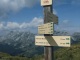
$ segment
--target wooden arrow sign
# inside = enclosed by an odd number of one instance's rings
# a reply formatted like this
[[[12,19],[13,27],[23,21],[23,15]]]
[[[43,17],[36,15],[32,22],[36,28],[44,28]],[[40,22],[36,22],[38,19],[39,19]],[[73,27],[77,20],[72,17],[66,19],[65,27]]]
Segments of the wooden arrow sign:
[[[71,37],[69,36],[36,36],[35,39],[35,45],[42,46],[55,46],[66,47],[70,47],[71,43]]]
[[[48,23],[38,26],[38,34],[53,34],[54,31],[53,28],[54,27],[53,24],[54,26],[53,22],[49,22],[51,23]]]
[[[46,16],[45,17],[46,23],[53,22],[54,24],[58,24],[58,17],[54,14],[50,12],[47,12]]]

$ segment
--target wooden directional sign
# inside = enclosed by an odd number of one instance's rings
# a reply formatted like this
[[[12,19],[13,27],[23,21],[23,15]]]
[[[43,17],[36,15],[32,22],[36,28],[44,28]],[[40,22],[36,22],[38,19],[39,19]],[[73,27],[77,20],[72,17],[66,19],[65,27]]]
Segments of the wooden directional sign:
[[[38,34],[53,34],[54,30],[53,32],[53,26],[54,28],[53,24],[54,26],[53,22],[49,22],[51,23],[48,23],[38,26]]]
[[[47,12],[45,19],[46,19],[46,22],[54,22],[54,24],[58,24],[58,17],[52,13],[51,12]]]
[[[41,0],[41,6],[50,5],[52,5],[52,0]]]
[[[35,45],[42,46],[57,46],[66,47],[70,47],[71,43],[70,40],[71,40],[70,36],[36,36],[35,39]]]

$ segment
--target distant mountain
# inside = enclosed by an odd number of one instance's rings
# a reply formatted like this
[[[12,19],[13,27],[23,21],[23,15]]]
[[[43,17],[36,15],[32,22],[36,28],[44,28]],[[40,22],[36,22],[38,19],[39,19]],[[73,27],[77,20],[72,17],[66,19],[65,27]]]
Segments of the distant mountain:
[[[3,52],[8,53],[12,55],[24,56],[29,57],[35,56],[41,54],[43,54],[44,50],[44,48],[39,46],[35,46],[35,35],[36,35],[38,34],[34,34],[28,31],[4,31],[6,32],[2,31],[2,34],[0,36],[0,51]],[[78,43],[80,39],[80,34],[75,33],[71,35],[67,32],[62,31],[64,32],[59,31],[55,31],[54,36],[71,36],[72,43]]]
[[[41,54],[41,53],[43,49],[44,48],[35,46],[34,42],[35,40],[35,34],[34,34],[30,32],[28,32],[24,31],[26,32],[21,31],[23,32],[19,31],[11,31],[9,32],[5,35],[0,36],[0,51],[3,52],[10,53],[8,54],[14,55],[18,55],[30,57],[36,54]],[[41,51],[41,52],[40,53],[40,51]]]

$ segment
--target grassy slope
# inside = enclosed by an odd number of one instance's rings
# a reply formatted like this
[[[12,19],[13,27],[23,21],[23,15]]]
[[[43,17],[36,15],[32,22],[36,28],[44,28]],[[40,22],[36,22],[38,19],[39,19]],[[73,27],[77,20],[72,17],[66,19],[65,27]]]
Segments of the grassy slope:
[[[73,45],[69,48],[62,48],[58,49],[55,53],[55,59],[58,60],[80,60],[80,44],[77,44]]]
[[[61,48],[56,51],[55,52],[55,56],[54,54],[55,58],[54,56],[55,60],[80,60],[80,43],[78,44],[73,45],[69,48]],[[4,59],[9,60],[43,60],[44,58],[44,56],[43,55],[35,56],[31,58],[23,57],[16,56],[12,56],[8,54],[0,52],[0,59],[6,60]]]

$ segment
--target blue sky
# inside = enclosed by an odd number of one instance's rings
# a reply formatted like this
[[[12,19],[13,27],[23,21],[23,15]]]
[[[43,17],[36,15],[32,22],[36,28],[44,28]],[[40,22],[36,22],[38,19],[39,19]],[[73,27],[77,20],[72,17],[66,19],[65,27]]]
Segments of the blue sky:
[[[0,30],[16,29],[20,29],[23,30],[25,29],[30,30],[34,32],[37,32],[37,26],[43,23],[43,8],[40,4],[40,0],[0,0]],[[63,31],[63,30],[71,32],[80,32],[80,0],[53,0],[53,10],[54,14],[55,14],[58,16],[59,20],[59,24],[57,25],[55,25],[55,30],[59,30]]]

